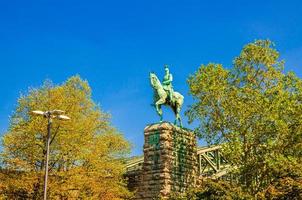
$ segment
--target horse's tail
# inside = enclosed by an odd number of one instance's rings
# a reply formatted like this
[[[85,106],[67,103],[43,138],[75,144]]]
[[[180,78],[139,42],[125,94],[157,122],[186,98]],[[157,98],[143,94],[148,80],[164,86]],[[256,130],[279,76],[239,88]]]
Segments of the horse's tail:
[[[184,101],[184,96],[177,92],[175,92],[175,107],[177,104],[181,107],[183,105]]]

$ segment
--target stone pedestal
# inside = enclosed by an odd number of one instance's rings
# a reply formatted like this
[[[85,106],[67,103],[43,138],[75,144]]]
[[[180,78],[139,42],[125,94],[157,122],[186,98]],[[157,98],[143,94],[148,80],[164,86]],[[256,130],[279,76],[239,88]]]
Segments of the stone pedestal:
[[[170,123],[165,122],[163,123],[150,125],[145,128],[144,133],[145,138],[144,151],[144,160],[141,177],[140,184],[138,188],[136,199],[143,200],[152,200],[158,197],[164,199],[168,198],[171,193],[181,193],[186,191],[190,187],[194,186],[196,181],[197,164],[196,145],[196,136],[189,130],[178,127]]]

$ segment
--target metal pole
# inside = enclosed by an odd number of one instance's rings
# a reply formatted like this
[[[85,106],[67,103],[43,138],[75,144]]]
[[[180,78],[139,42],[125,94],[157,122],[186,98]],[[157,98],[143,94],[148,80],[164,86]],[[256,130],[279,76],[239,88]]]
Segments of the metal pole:
[[[50,142],[51,126],[52,122],[51,115],[50,113],[47,113],[48,122],[47,129],[47,133],[46,150],[46,160],[45,169],[44,186],[44,200],[47,200],[47,190],[48,174],[48,168],[49,156]]]

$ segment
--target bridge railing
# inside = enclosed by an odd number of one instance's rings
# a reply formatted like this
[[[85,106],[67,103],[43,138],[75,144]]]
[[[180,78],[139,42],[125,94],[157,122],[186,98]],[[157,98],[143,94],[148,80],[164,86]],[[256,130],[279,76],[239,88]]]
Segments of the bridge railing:
[[[144,157],[142,156],[138,156],[140,157],[136,157],[127,161],[126,164],[126,172],[128,172],[140,170],[142,169],[143,161],[144,163]]]

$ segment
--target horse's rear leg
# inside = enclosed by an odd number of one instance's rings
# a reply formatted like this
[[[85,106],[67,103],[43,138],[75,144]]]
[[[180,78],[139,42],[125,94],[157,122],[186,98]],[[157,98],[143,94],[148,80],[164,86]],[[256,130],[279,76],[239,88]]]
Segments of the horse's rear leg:
[[[180,109],[179,105],[176,105],[172,107],[172,109],[175,115],[175,118],[174,125],[177,125],[177,122],[179,122],[179,124],[182,128],[182,125],[180,116],[179,112],[180,114]]]
[[[176,111],[176,120],[174,121],[177,121],[178,119],[180,127],[182,127],[182,122],[180,114],[180,111],[181,107],[179,106],[177,106]]]

